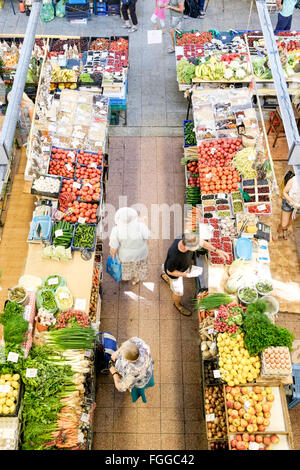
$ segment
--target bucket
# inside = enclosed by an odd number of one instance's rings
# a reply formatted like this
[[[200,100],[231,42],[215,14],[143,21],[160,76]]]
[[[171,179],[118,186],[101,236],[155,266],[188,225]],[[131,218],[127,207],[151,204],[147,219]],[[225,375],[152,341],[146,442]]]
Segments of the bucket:
[[[261,300],[265,301],[267,305],[267,310],[266,312],[271,314],[274,315],[278,315],[279,309],[279,304],[277,300],[272,296],[268,295],[266,295],[262,297]]]

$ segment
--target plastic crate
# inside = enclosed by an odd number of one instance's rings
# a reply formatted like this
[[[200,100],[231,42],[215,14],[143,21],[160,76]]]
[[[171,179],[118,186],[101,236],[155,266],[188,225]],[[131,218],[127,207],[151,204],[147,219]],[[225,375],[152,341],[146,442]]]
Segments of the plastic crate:
[[[120,14],[120,4],[113,4],[111,5],[107,5],[107,12],[109,15],[116,14]]]
[[[110,97],[109,100],[109,104],[111,108],[111,109],[116,110],[117,107],[121,107],[123,111],[125,108],[126,110],[127,102],[127,80],[126,78],[125,85],[125,98],[121,99],[121,98]]]
[[[89,3],[81,4],[75,6],[67,2],[66,5],[66,18],[67,20],[76,19],[86,19],[91,17],[89,16],[91,16]],[[77,7],[82,7],[80,8]]]
[[[74,4],[72,5],[81,4],[88,4],[87,0],[69,0],[68,4],[69,3],[70,5]]]
[[[300,365],[298,365],[292,364],[293,385],[291,386],[292,392],[292,399],[288,401],[288,408],[290,409],[294,407],[299,403],[300,403]]]
[[[74,244],[74,240],[76,229],[80,224],[78,223],[77,222],[74,226],[73,238],[72,240],[71,247],[72,251],[81,251],[82,248],[86,249],[87,251],[91,251],[91,252],[95,250],[96,240],[97,228],[97,224],[86,224],[86,225],[95,227],[94,242],[92,247],[91,248],[85,247],[75,247]]]
[[[191,120],[184,120],[183,123],[184,139],[184,148],[192,146],[196,146],[197,145],[197,141],[195,144],[196,145],[192,145],[186,144],[185,135],[185,124],[187,123],[191,123],[195,121]]]

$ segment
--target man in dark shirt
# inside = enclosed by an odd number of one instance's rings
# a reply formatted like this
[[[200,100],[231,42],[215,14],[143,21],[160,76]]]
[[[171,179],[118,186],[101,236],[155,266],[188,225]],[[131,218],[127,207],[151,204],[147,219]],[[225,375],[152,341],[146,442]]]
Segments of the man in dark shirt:
[[[214,246],[207,242],[198,238],[196,234],[192,233],[185,233],[182,237],[175,239],[168,251],[164,266],[164,272],[160,275],[164,281],[168,283],[173,294],[174,305],[179,312],[184,316],[188,316],[192,315],[192,312],[181,304],[183,293],[183,277],[194,277],[191,272],[193,252],[202,247],[210,251],[217,252],[219,256],[225,260],[228,258],[228,254],[215,248]]]

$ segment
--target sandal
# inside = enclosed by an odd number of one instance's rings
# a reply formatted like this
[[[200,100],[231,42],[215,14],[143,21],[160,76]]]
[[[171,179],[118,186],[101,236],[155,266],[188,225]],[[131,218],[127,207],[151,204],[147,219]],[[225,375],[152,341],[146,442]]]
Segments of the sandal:
[[[184,316],[190,316],[192,315],[192,311],[191,311],[182,305],[181,304],[179,308],[174,302],[174,304],[175,308]]]
[[[284,240],[288,240],[289,236],[288,230],[283,230],[283,238]]]
[[[171,47],[169,47],[167,51],[169,53],[174,53],[175,52],[175,48]]]
[[[163,276],[168,276],[164,273],[162,273],[160,277],[161,277],[162,280],[165,280],[163,281],[169,285],[170,283],[170,281],[168,277],[167,279]]]

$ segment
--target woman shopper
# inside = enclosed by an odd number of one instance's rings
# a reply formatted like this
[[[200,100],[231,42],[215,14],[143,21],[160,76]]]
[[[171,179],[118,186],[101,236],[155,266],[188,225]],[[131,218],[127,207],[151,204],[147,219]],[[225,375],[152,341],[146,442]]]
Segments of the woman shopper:
[[[125,24],[121,26],[129,30],[128,32],[135,32],[139,29],[137,28],[138,22],[136,12],[136,6],[137,0],[125,0],[123,1],[121,0],[121,8],[122,16],[125,22]],[[131,20],[132,22],[132,27],[129,20],[128,10],[129,11]]]
[[[287,240],[289,235],[288,233],[288,229],[292,222],[300,212],[300,188],[296,176],[293,176],[286,184],[283,190],[283,196],[281,210],[282,208],[281,217],[281,221],[276,233],[273,238],[276,240],[283,237],[284,240]]]
[[[113,257],[118,253],[118,256],[122,266],[122,280],[127,281],[132,280],[132,284],[135,285],[140,281],[144,281],[147,277],[149,273],[148,262],[148,253],[147,240],[150,238],[151,234],[148,228],[144,223],[139,221],[137,212],[131,208],[124,207],[118,210],[115,215],[115,226],[112,230],[109,242],[110,252]]]
[[[121,345],[121,346],[117,351],[112,354],[110,371],[113,377],[115,386],[118,391],[123,392],[129,390],[131,393],[133,403],[141,396],[144,402],[146,402],[146,398],[144,392],[145,388],[154,386],[153,367],[153,361],[150,352],[150,347],[141,339],[137,337],[132,337]]]
[[[298,0],[276,0],[278,12],[278,19],[276,27],[274,32],[275,34],[279,31],[289,31],[291,30],[292,18],[293,12]]]
[[[21,139],[22,145],[25,146],[27,145],[27,140],[29,135],[34,113],[34,104],[32,100],[28,97],[26,93],[23,93],[20,109],[18,123]],[[7,96],[7,100],[9,101],[11,96],[11,92],[9,92]]]
[[[214,246],[204,240],[198,238],[197,234],[191,233],[185,233],[182,237],[175,239],[168,251],[161,276],[161,277],[169,286],[172,292],[175,307],[183,316],[191,316],[192,312],[181,304],[184,291],[183,286],[183,278],[196,277],[191,270],[192,264],[193,252],[203,247],[203,248],[216,253],[225,260],[229,258],[229,255],[221,250],[216,249]]]

